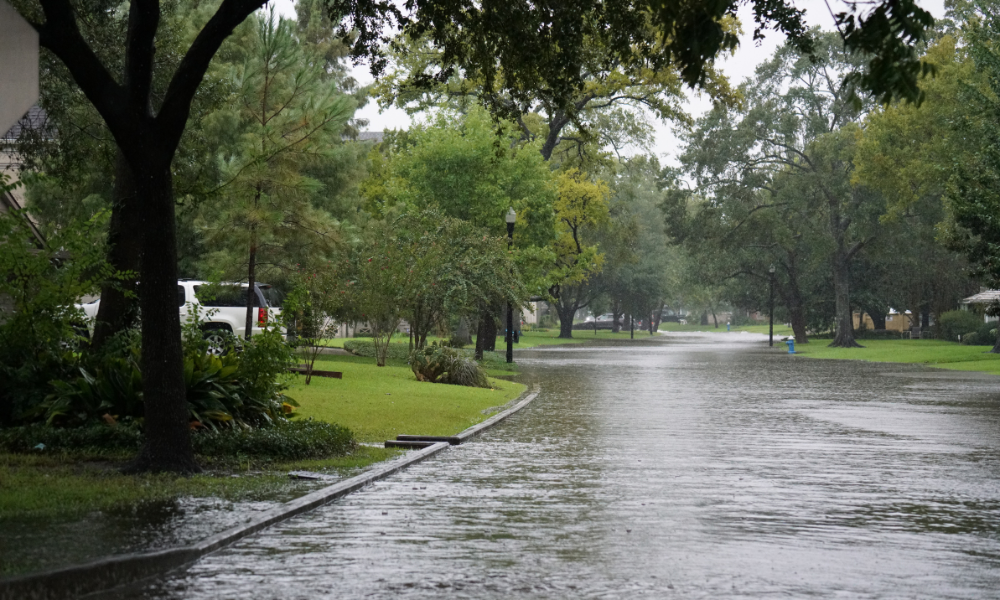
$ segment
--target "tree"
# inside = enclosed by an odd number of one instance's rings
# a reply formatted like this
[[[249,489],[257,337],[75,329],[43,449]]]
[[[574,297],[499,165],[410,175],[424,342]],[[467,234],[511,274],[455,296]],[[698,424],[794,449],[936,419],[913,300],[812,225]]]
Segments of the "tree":
[[[306,361],[306,371],[305,384],[310,385],[316,358],[324,346],[325,340],[334,337],[340,324],[344,321],[349,280],[337,267],[344,268],[344,261],[324,263],[320,268],[310,271],[299,271],[294,274],[292,291],[286,296],[283,304],[282,317],[289,332],[289,340],[294,339],[294,344],[304,350],[303,355]]]
[[[631,56],[625,59],[604,52],[599,40],[589,35],[582,40],[585,58],[581,68],[582,84],[565,102],[543,80],[523,106],[515,108],[516,102],[502,89],[488,87],[484,79],[466,78],[454,70],[447,80],[439,81],[437,76],[445,65],[444,53],[425,38],[414,40],[403,33],[394,43],[392,58],[393,70],[374,87],[382,107],[395,105],[411,114],[445,106],[453,110],[466,110],[470,104],[479,103],[503,113],[516,125],[523,142],[538,142],[538,148],[546,162],[555,155],[563,162],[575,162],[586,156],[588,161],[601,160],[606,146],[620,148],[629,144],[649,145],[650,129],[644,109],[664,121],[688,122],[689,118],[683,107],[686,98],[683,82],[675,68],[653,69],[642,56]],[[709,67],[702,87],[718,99],[732,100],[727,80]],[[735,23],[728,19],[728,29],[734,29]]]
[[[819,248],[830,262],[836,308],[836,335],[832,346],[854,347],[850,297],[850,264],[878,232],[878,218],[883,212],[880,195],[852,180],[854,147],[861,131],[855,123],[860,113],[854,92],[840,82],[856,60],[842,52],[831,34],[816,39],[817,59],[809,59],[786,45],[770,61],[759,67],[755,79],[741,86],[748,108],[739,112],[716,107],[690,136],[683,161],[698,178],[700,189],[713,195],[703,215],[716,221],[711,228],[717,240],[738,249],[742,258],[732,274],[742,272],[766,283],[768,263],[755,248],[781,250],[772,262],[782,270],[788,290],[777,289],[788,301],[797,338],[804,337],[804,315],[799,277],[807,254]]]
[[[326,81],[326,57],[310,51],[296,39],[291,21],[275,18],[273,7],[267,16],[257,16],[243,63],[234,66],[229,77],[239,86],[231,107],[207,116],[221,128],[238,123],[228,134],[238,142],[222,149],[224,183],[220,191],[221,201],[203,207],[208,246],[222,248],[214,263],[224,269],[234,264],[245,265],[245,278],[251,290],[258,279],[258,269],[280,271],[294,264],[286,250],[291,246],[328,247],[333,236],[331,220],[313,206],[312,198],[323,190],[321,184],[303,173],[307,164],[322,161],[329,150],[335,147],[354,109],[353,99],[340,93],[336,81]],[[248,294],[246,318],[246,338],[250,337],[255,319],[253,296]]]
[[[964,27],[965,41],[974,69],[960,74],[959,104],[962,112],[952,123],[955,146],[964,150],[953,163],[945,194],[954,220],[950,235],[952,246],[963,251],[969,260],[971,273],[990,287],[1000,287],[1000,227],[995,220],[1000,208],[1000,133],[1000,54],[998,50],[1000,19],[1000,7],[986,1],[974,1],[967,4],[968,15]],[[1000,336],[998,338],[992,352],[1000,352]],[[988,309],[995,314],[998,307]]]
[[[443,111],[428,124],[415,127],[387,150],[386,163],[372,174],[375,181],[366,182],[373,212],[387,214],[392,205],[400,204],[413,213],[435,208],[446,216],[463,220],[497,238],[505,233],[505,215],[512,207],[518,215],[514,238],[515,260],[528,288],[535,294],[544,293],[543,268],[551,254],[548,247],[553,235],[553,205],[555,198],[555,187],[552,174],[537,151],[537,144],[517,145],[518,133],[511,124],[505,124],[500,136],[485,111],[474,108],[464,115]],[[477,354],[494,348],[497,330],[495,317],[501,312],[501,305],[486,304],[480,307],[477,341]]]
[[[527,302],[529,296],[512,256],[507,251],[507,240],[462,220],[444,216],[432,210],[403,216],[396,231],[398,239],[408,247],[410,291],[404,302],[404,313],[411,328],[417,349],[424,348],[429,332],[450,315],[465,317],[474,315],[484,306],[510,305],[519,308]]]
[[[737,48],[739,35],[726,24],[735,17],[740,3],[734,0],[710,3],[693,0],[659,3],[648,0],[537,2],[487,0],[475,6],[461,0],[425,0],[406,5],[407,12],[394,4],[331,0],[332,14],[343,15],[342,30],[357,32],[351,53],[372,60],[374,75],[380,75],[389,61],[383,50],[391,44],[390,32],[403,31],[412,39],[429,38],[441,52],[441,68],[433,73],[416,72],[411,75],[415,86],[447,81],[457,71],[499,93],[484,99],[494,111],[513,119],[535,100],[539,89],[550,89],[556,105],[566,108],[587,79],[585,66],[591,58],[584,40],[601,49],[605,65],[641,63],[653,71],[676,68],[685,84],[696,85],[705,82],[711,62],[720,52]],[[880,97],[919,98],[918,78],[927,71],[913,47],[933,23],[932,17],[912,0],[883,0],[858,10],[858,4],[846,4],[848,9],[835,15],[846,50],[866,55],[865,67],[854,72],[859,85]],[[806,53],[812,48],[801,10],[786,0],[752,0],[757,39],[770,27],[783,31],[794,46]]]
[[[608,186],[600,180],[595,181],[575,168],[559,174],[558,195],[555,206],[556,220],[556,238],[553,243],[555,264],[550,275],[553,284],[549,291],[560,319],[560,338],[571,338],[574,317],[577,311],[586,307],[601,294],[601,290],[592,280],[593,276],[600,272],[604,258],[597,244],[588,240],[588,236],[593,236],[594,230],[608,223]]]
[[[871,260],[865,260],[871,280],[879,277],[872,269],[892,274],[892,283],[882,286],[884,290],[897,292],[869,311],[874,320],[890,306],[910,309],[914,327],[921,328],[920,316],[931,311],[937,314],[953,309],[958,299],[968,291],[968,274],[964,257],[943,245],[941,233],[949,231],[950,216],[945,201],[948,185],[956,165],[975,164],[976,137],[957,132],[954,125],[963,122],[971,106],[960,99],[961,82],[975,77],[972,61],[961,59],[954,36],[945,34],[929,48],[924,60],[936,66],[937,76],[925,85],[925,100],[920,106],[897,103],[880,108],[867,116],[857,147],[854,179],[885,197],[887,213],[882,217],[885,240],[867,251]],[[884,291],[875,294],[865,293],[861,298],[887,297]]]

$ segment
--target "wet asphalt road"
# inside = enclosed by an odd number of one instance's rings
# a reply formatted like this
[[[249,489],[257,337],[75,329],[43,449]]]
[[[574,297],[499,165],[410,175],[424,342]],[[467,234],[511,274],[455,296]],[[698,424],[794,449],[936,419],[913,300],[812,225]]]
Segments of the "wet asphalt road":
[[[532,405],[470,444],[459,446],[326,507],[273,528],[121,596],[152,599],[459,598],[998,598],[1000,587],[1000,379],[897,365],[811,360],[772,351],[754,335],[669,336],[639,345],[558,348],[519,353],[525,382],[541,382],[543,392]]]

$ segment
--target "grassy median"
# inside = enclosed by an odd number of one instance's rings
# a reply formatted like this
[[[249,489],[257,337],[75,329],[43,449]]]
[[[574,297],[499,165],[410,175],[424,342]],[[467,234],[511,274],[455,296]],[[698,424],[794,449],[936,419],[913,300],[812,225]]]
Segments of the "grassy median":
[[[334,355],[319,357],[315,369],[343,372],[343,379],[313,377],[311,385],[305,386],[301,376],[287,394],[300,403],[300,418],[314,418],[338,423],[351,429],[359,442],[380,442],[400,434],[453,435],[487,418],[490,409],[499,407],[520,396],[525,389],[523,384],[491,378],[492,389],[418,382],[405,362],[390,360],[385,367],[377,367],[373,358]]]
[[[1000,354],[989,354],[990,346],[961,345],[955,342],[939,340],[857,340],[864,348],[832,348],[828,346],[829,340],[816,340],[806,345],[797,345],[795,349],[798,356],[821,359],[859,360],[875,362],[922,364],[936,368],[966,371],[975,371],[1000,375]]]

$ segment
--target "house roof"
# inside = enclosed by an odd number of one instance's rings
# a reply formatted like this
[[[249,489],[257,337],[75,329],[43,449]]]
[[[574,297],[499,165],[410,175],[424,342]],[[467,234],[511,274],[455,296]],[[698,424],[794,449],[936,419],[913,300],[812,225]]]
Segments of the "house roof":
[[[1000,290],[986,290],[979,293],[961,300],[961,304],[987,304],[1000,301]]]
[[[13,127],[6,132],[0,135],[0,142],[15,142],[20,136],[23,130],[28,129],[46,129],[48,120],[46,112],[39,105],[34,105],[29,110]]]

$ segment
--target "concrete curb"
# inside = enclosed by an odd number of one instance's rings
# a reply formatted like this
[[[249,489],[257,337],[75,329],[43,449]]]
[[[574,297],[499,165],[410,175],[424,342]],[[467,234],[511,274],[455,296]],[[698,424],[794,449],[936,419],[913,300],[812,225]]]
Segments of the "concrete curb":
[[[78,597],[133,583],[193,562],[214,551],[275,524],[316,508],[351,493],[449,448],[448,442],[439,442],[421,450],[410,452],[405,456],[357,476],[313,492],[264,513],[243,524],[234,527],[194,544],[168,550],[120,555],[83,564],[0,581],[0,600],[52,600]],[[534,400],[540,392],[540,386],[536,384],[533,390],[514,406],[457,435],[463,442],[496,425]]]

